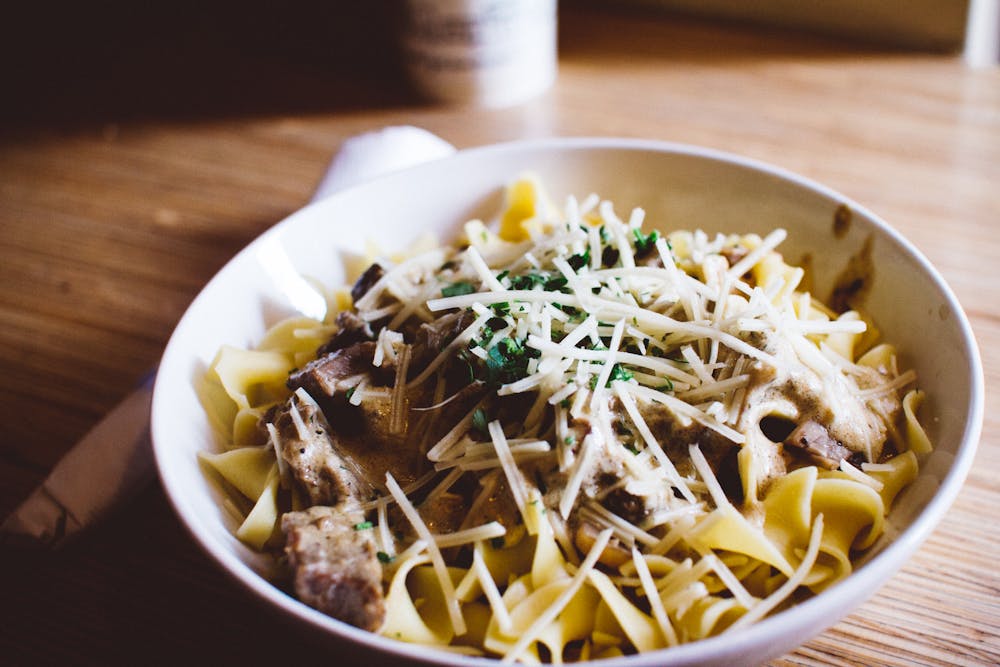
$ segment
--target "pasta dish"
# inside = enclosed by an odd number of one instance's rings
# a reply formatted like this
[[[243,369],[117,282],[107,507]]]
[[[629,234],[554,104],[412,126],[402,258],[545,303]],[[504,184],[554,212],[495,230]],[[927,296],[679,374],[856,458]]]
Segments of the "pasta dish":
[[[737,630],[822,591],[850,574],[857,558],[879,538],[896,494],[917,476],[919,459],[932,448],[915,415],[924,396],[866,315],[856,310],[834,311],[808,292],[806,270],[787,263],[778,249],[786,233],[709,235],[700,231],[656,231],[639,208],[622,215],[596,195],[554,206],[537,180],[526,175],[508,184],[504,208],[494,225],[473,219],[453,246],[419,247],[401,257],[374,257],[349,290],[331,291],[326,321],[292,318],[274,325],[254,349],[221,348],[204,381],[202,400],[226,442],[222,452],[201,455],[204,469],[220,486],[242,543],[275,556],[274,580],[302,602],[345,622],[395,639],[526,663],[588,660],[654,650]]]

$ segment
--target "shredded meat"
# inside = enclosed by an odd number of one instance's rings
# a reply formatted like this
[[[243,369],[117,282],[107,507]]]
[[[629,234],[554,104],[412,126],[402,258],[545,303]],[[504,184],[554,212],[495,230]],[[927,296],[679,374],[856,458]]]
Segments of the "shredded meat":
[[[815,463],[829,469],[836,469],[842,460],[851,456],[852,452],[832,437],[829,432],[822,424],[810,420],[802,423],[784,440],[784,444],[805,451]]]
[[[282,529],[286,536],[285,550],[289,563],[294,570],[294,588],[298,598],[307,604],[335,618],[368,631],[377,631],[382,626],[386,613],[382,587],[382,571],[371,529],[356,530],[355,526],[363,517],[348,514],[338,507],[316,506],[303,511],[286,513],[282,518]]]
[[[372,487],[352,458],[342,451],[323,415],[316,404],[293,395],[286,403],[269,415],[277,433],[279,450],[298,486],[314,504],[334,505],[349,497],[361,498],[371,494]]]
[[[376,344],[371,341],[364,341],[329,353],[309,363],[301,369],[290,374],[287,387],[294,389],[301,387],[319,401],[324,397],[331,397],[340,389],[339,382],[367,372],[371,369]]]
[[[329,354],[367,340],[371,340],[373,336],[369,324],[353,311],[341,311],[336,318],[337,332],[322,346],[316,351],[319,359]]]
[[[355,282],[350,292],[353,302],[356,303],[362,299],[368,292],[385,274],[385,269],[377,262],[369,266]]]
[[[470,325],[475,318],[475,314],[470,310],[463,310],[446,314],[428,323],[422,323],[417,329],[414,336],[412,364],[413,369],[421,370],[437,356],[459,333]]]
[[[648,515],[649,511],[645,497],[631,493],[620,486],[612,489],[603,499],[602,503],[607,509],[633,524],[638,524]]]

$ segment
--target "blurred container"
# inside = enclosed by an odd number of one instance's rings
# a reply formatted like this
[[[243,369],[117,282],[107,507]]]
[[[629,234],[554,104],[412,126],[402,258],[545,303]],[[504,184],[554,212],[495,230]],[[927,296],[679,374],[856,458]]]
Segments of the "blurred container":
[[[557,71],[557,0],[406,0],[402,27],[401,44],[405,67],[414,86],[428,98],[435,101],[491,107],[500,107],[518,104],[545,92],[554,82]]]

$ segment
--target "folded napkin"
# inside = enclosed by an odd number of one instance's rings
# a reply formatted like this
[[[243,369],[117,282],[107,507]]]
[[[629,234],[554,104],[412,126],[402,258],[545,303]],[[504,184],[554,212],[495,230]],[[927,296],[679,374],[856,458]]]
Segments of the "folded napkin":
[[[150,373],[140,386],[102,419],[59,461],[45,481],[15,510],[0,525],[0,542],[52,547],[61,545],[84,529],[96,523],[122,502],[151,481],[154,475],[153,457],[149,434],[149,423],[154,373]],[[345,141],[333,158],[312,199],[313,203],[337,191],[381,174],[446,156],[456,151],[452,145],[425,130],[409,126],[395,126],[353,137]]]

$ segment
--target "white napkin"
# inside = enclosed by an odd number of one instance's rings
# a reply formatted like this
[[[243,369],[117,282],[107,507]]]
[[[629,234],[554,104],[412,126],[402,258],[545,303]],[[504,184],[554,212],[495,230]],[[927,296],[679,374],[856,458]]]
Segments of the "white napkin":
[[[0,525],[0,542],[20,543],[43,546],[58,546],[101,519],[151,480],[155,474],[149,432],[149,420],[154,376],[152,372],[140,386],[102,419],[59,461],[45,481],[15,510]],[[352,137],[345,141],[333,158],[312,199],[313,203],[339,190],[384,173],[449,155],[456,150],[452,145],[425,130],[409,126],[394,126]]]

